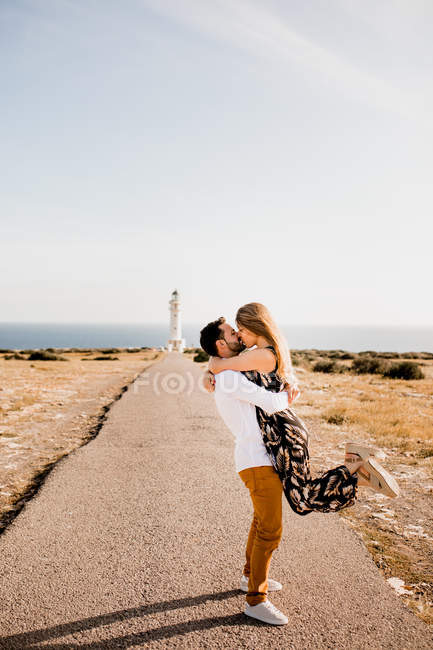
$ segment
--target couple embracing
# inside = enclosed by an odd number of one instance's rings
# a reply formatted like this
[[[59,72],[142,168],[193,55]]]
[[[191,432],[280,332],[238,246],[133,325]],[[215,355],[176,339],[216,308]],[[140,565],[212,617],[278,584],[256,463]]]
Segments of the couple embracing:
[[[245,614],[269,624],[280,625],[288,623],[288,618],[269,601],[267,592],[282,589],[282,584],[268,577],[272,553],[279,545],[282,535],[282,496],[283,492],[293,512],[303,516],[313,512],[335,512],[355,504],[359,486],[369,487],[390,497],[398,496],[400,490],[395,480],[374,458],[375,451],[361,444],[347,441],[344,463],[313,479],[311,475],[308,446],[309,436],[306,426],[290,407],[299,395],[286,342],[267,308],[260,303],[253,302],[245,305],[238,310],[236,317],[236,330],[221,317],[205,326],[201,331],[200,345],[211,356],[204,385],[214,394],[218,411],[235,438],[235,469],[249,491],[253,507],[253,517],[246,546],[246,559],[239,587],[246,592]]]

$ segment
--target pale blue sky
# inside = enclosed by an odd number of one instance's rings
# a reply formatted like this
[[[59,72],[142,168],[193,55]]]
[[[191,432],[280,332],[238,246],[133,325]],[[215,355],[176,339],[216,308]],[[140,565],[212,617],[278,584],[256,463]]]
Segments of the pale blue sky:
[[[185,322],[204,322],[223,313],[231,320],[238,306],[253,299],[268,305],[280,323],[433,325],[431,248],[432,244],[433,82],[433,5],[430,1],[332,0],[307,2],[274,0],[3,0],[0,4],[1,133],[2,151],[0,166],[2,243],[0,261],[0,321],[124,322],[165,322],[170,293],[176,286],[182,295]]]

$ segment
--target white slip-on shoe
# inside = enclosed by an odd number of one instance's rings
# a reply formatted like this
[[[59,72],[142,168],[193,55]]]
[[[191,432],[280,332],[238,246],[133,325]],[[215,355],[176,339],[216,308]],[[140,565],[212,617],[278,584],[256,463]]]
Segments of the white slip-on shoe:
[[[288,623],[288,618],[268,600],[266,600],[256,605],[250,606],[247,602],[245,608],[244,613],[249,616],[268,624],[277,625],[283,625]]]
[[[351,461],[354,462],[361,460],[366,460],[370,457],[374,457],[384,459],[385,455],[383,451],[372,448],[360,443],[350,441],[345,444],[345,452],[346,458],[348,454],[354,456],[358,456],[358,458],[352,458]]]
[[[268,592],[273,591],[278,591],[282,589],[282,584],[277,581],[270,578],[268,578]],[[244,575],[242,575],[240,583],[240,589],[245,592],[248,592],[248,577]]]
[[[379,462],[369,457],[357,471],[360,476],[369,483],[368,487],[370,487],[376,491],[392,498],[400,496],[400,489],[396,481],[391,474],[384,469]],[[369,473],[369,478],[365,471]]]

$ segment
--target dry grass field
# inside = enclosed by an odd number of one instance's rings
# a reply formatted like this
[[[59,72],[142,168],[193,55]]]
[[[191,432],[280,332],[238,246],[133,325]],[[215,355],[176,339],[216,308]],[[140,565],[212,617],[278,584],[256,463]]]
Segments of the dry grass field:
[[[374,375],[328,374],[308,372],[300,373],[304,386],[302,405],[313,410],[320,409],[320,418],[331,424],[344,425],[354,432],[365,433],[373,438],[378,445],[396,449],[402,452],[413,452],[417,460],[428,459],[424,466],[431,471],[433,464],[433,440],[432,433],[433,411],[433,361],[423,361],[422,368],[426,379],[414,380],[389,379]],[[298,367],[298,371],[305,370]]]
[[[96,435],[109,404],[120,396],[124,388],[141,372],[164,353],[152,349],[138,349],[134,352],[121,351],[103,355],[101,351],[89,350],[58,353],[66,360],[47,360],[33,361],[10,358],[5,354],[0,355],[0,532],[19,511],[27,498],[33,494],[46,473],[58,460],[91,439]],[[99,356],[108,360],[94,360]],[[108,357],[118,357],[109,361]]]

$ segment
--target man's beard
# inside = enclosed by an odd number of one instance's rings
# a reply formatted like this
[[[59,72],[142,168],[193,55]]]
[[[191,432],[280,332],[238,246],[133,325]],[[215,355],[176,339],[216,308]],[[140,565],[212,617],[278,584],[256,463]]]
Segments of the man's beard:
[[[235,354],[239,354],[242,350],[244,350],[246,346],[241,342],[239,341],[230,343],[226,341],[227,345],[231,351],[235,353]]]

